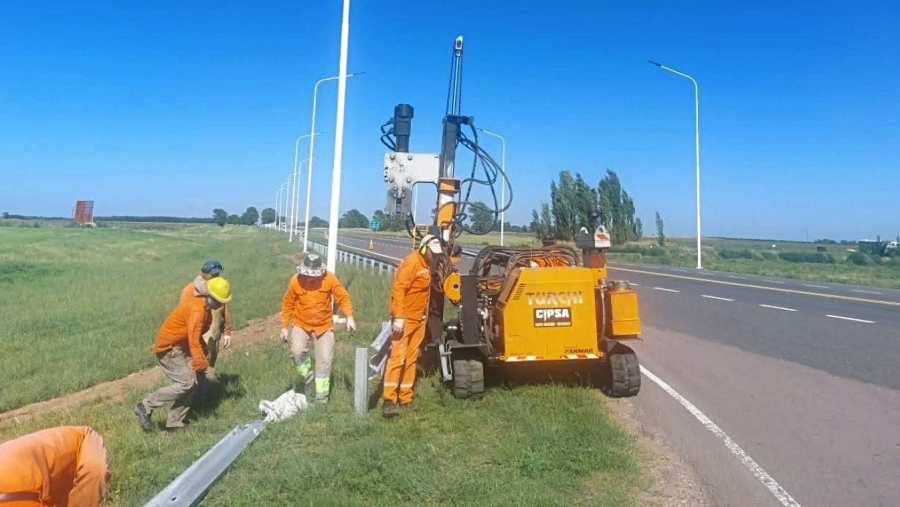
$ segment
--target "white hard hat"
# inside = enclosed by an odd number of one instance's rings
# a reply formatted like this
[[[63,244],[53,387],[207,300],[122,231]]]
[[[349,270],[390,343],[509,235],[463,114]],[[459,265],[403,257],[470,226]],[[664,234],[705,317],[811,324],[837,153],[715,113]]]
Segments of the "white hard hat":
[[[440,254],[442,251],[440,239],[433,235],[429,234],[424,236],[420,242],[419,247],[419,251],[424,255],[427,247],[430,251],[435,254]]]

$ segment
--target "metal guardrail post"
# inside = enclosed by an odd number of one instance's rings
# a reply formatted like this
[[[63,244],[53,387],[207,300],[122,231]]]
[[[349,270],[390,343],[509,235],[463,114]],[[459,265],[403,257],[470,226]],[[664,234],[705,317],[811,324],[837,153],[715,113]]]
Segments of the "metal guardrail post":
[[[364,347],[360,348],[356,348],[354,368],[354,404],[356,415],[363,416],[367,415],[368,397],[368,380],[367,376],[368,364],[368,349]]]

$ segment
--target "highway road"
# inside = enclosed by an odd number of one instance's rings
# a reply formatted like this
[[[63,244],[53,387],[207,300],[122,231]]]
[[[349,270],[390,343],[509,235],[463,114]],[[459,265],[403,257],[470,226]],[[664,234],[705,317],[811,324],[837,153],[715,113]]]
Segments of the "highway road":
[[[645,370],[641,393],[626,402],[635,404],[635,413],[645,425],[660,433],[702,479],[709,498],[717,505],[900,506],[900,357],[900,291],[626,263],[610,263],[610,278],[628,280],[639,293],[644,332],[634,347]],[[388,260],[400,259],[410,251],[410,241],[373,237],[374,252]],[[342,234],[340,244],[366,250],[370,237]],[[462,268],[465,273],[472,259],[463,259]]]

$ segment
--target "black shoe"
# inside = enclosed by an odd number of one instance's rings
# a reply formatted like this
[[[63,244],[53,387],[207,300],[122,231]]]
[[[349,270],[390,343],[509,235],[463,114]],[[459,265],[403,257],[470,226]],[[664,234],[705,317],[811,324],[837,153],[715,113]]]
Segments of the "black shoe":
[[[133,406],[133,411],[137,417],[140,425],[144,432],[151,432],[153,429],[151,422],[150,417],[145,408],[142,402],[139,402]]]
[[[400,407],[412,411],[417,411],[419,407],[417,402],[418,401],[414,400],[412,401],[404,404],[400,404]]]
[[[382,413],[384,417],[389,418],[394,417],[399,415],[399,409],[397,404],[393,402],[389,401],[384,401],[382,407]]]

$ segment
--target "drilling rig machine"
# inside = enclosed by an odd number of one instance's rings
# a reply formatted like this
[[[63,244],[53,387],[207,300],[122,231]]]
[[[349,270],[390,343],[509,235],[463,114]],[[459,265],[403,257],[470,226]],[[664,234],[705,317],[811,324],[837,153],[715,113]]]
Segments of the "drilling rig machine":
[[[635,396],[640,388],[640,372],[636,353],[623,342],[637,339],[641,331],[637,294],[624,282],[607,279],[606,251],[610,248],[610,236],[604,227],[596,224],[599,213],[594,204],[588,211],[588,222],[575,237],[576,250],[566,245],[549,245],[538,248],[485,247],[477,255],[468,275],[461,275],[457,267],[463,253],[456,240],[463,231],[477,234],[465,225],[466,210],[484,206],[469,200],[473,185],[487,185],[494,198],[494,218],[510,207],[513,191],[502,168],[479,145],[473,117],[461,115],[463,37],[454,40],[450,80],[440,153],[415,153],[408,150],[414,109],[406,103],[395,106],[393,117],[382,126],[382,141],[391,151],[385,154],[383,178],[388,187],[385,214],[392,218],[406,218],[408,231],[414,239],[423,234],[411,212],[412,186],[421,183],[436,184],[438,192],[436,215],[427,232],[441,239],[444,252],[435,262],[424,344],[426,358],[430,349],[436,352],[442,378],[457,398],[482,398],[486,370],[522,368],[521,363],[540,363],[572,371],[586,366],[598,372],[609,396]],[[456,151],[461,145],[475,154],[469,178],[456,178]],[[506,203],[497,203],[496,183],[507,185],[509,198]],[[456,316],[444,321],[445,298],[458,309]],[[475,177],[480,162],[485,177]],[[466,127],[472,134],[472,140],[465,133]]]

